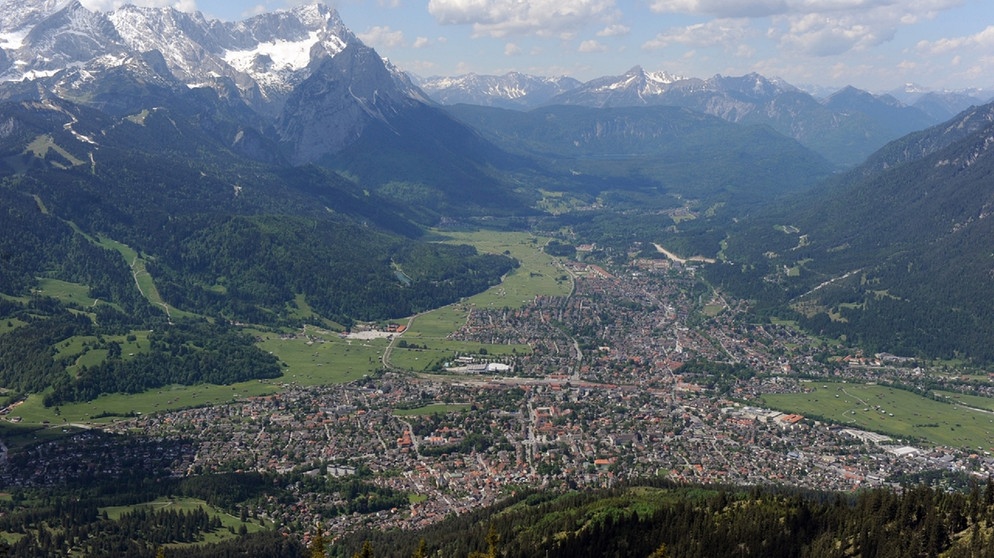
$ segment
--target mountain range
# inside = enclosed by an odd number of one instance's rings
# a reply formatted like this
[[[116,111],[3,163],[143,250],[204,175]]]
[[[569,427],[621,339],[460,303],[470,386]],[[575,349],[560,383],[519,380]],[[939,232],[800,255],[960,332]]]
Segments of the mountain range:
[[[933,191],[973,212],[930,218],[928,246],[944,246],[943,230],[970,231],[987,214],[980,191],[954,185],[981,180],[982,164],[939,163],[970,160],[967,153],[937,154],[955,145],[981,142],[983,117],[965,117],[888,145],[866,158],[888,140],[929,125],[936,117],[889,97],[846,88],[820,100],[780,80],[759,76],[690,78],[636,69],[586,83],[510,74],[501,79],[470,77],[446,81],[451,101],[458,91],[479,103],[443,106],[349,31],[334,10],[315,4],[226,23],[166,8],[123,7],[109,12],[88,11],[79,1],[4,3],[0,23],[0,193],[7,204],[0,250],[5,262],[0,292],[21,302],[41,280],[52,279],[86,286],[114,305],[100,310],[106,323],[146,327],[163,318],[156,306],[228,321],[287,325],[305,319],[338,326],[411,314],[485,288],[514,266],[510,259],[425,241],[427,227],[493,225],[520,228],[550,216],[549,206],[583,208],[559,225],[584,234],[583,217],[597,212],[597,227],[637,227],[640,237],[701,245],[727,238],[726,258],[749,262],[746,277],[722,272],[715,282],[748,294],[755,285],[784,287],[766,306],[798,309],[795,298],[813,285],[869,265],[863,258],[892,259],[885,245],[876,250],[838,235],[885,223],[905,224],[933,205],[896,204],[883,185],[906,181],[903,192],[918,199]],[[158,281],[159,300],[128,295],[134,281],[115,252],[97,250],[120,242],[142,256]],[[810,234],[801,251],[768,248],[771,205],[779,221]],[[796,281],[776,277],[774,263],[807,269]],[[974,99],[970,96],[935,103],[935,115]],[[793,255],[821,249],[808,259],[782,262],[762,254]],[[674,223],[670,210],[696,213],[696,222]],[[10,303],[0,318],[28,313],[19,303]],[[813,303],[803,319],[816,320],[821,308]],[[420,82],[430,91],[444,82]],[[54,319],[64,308],[41,313]],[[18,232],[42,228],[43,236]],[[889,238],[882,228],[872,238]]]
[[[752,74],[736,77],[717,75],[707,79],[682,77],[665,72],[650,72],[637,65],[622,75],[601,77],[575,86],[559,77],[555,82],[556,88],[549,87],[549,79],[512,73],[502,76],[480,76],[472,74],[455,78],[433,78],[419,82],[424,91],[438,102],[448,105],[461,103],[527,110],[554,105],[574,105],[599,108],[678,106],[719,117],[731,122],[766,125],[814,150],[832,162],[843,167],[856,164],[889,141],[947,119],[970,106],[984,104],[982,93],[905,92],[900,96],[914,104],[906,105],[890,94],[876,95],[847,86],[821,100],[781,79]]]

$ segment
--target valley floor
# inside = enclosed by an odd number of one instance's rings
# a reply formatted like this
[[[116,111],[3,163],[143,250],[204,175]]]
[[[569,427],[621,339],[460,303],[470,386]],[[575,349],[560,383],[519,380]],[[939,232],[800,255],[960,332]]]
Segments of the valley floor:
[[[804,336],[786,326],[751,324],[744,320],[745,305],[702,290],[692,271],[679,264],[657,263],[612,272],[578,263],[568,267],[575,287],[569,296],[541,296],[518,309],[476,308],[450,339],[485,346],[529,346],[531,353],[465,356],[458,373],[420,374],[389,372],[338,386],[283,385],[281,392],[224,404],[118,420],[103,429],[121,436],[49,441],[5,471],[3,481],[8,486],[47,484],[81,467],[102,470],[111,477],[120,466],[148,461],[150,470],[164,467],[177,477],[219,473],[265,472],[276,475],[301,475],[318,481],[287,485],[294,502],[266,498],[248,503],[250,516],[290,531],[319,523],[326,532],[342,533],[365,527],[415,529],[493,503],[525,487],[605,487],[630,478],[661,476],[684,482],[793,486],[844,491],[937,477],[953,479],[994,472],[994,460],[989,453],[990,413],[928,400],[912,390],[929,376],[920,368],[888,364],[854,354],[847,358],[824,358],[828,349],[841,356],[847,351]],[[395,497],[369,497],[356,509],[356,496],[330,480],[351,478],[370,484],[387,495],[407,495],[400,506]],[[147,444],[131,443],[126,455],[86,451],[88,442],[102,448],[116,440],[152,440],[163,447],[150,452]],[[928,436],[951,428],[963,434],[962,442],[937,443]],[[981,377],[969,389],[982,393],[991,382]],[[956,383],[930,375],[930,386]],[[807,416],[790,413],[803,407]]]

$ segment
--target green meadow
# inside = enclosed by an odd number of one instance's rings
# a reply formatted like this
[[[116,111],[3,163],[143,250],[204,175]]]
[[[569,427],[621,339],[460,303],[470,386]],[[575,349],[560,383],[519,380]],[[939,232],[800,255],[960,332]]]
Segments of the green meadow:
[[[395,409],[394,414],[398,416],[429,416],[437,414],[444,414],[452,412],[459,412],[468,410],[471,406],[467,404],[448,404],[441,403],[437,404],[433,404],[418,408],[412,409]]]
[[[239,518],[212,506],[203,500],[191,498],[161,498],[154,501],[136,505],[106,507],[98,510],[102,515],[105,511],[108,519],[117,521],[125,514],[144,508],[157,511],[168,510],[179,512],[191,512],[201,508],[209,515],[218,517],[222,525],[221,529],[205,535],[204,540],[196,544],[208,544],[236,538],[236,534],[243,525],[249,533],[259,532],[271,528],[271,526],[262,524],[257,520],[251,520],[244,522]],[[174,547],[189,546],[182,544],[168,545]]]
[[[190,386],[173,385],[137,394],[117,394],[103,395],[92,401],[62,405],[57,407],[45,407],[42,402],[44,394],[31,395],[21,404],[10,411],[9,418],[20,421],[20,425],[48,425],[59,427],[74,425],[95,426],[128,417],[207,405],[236,402],[245,398],[272,394],[280,390],[282,379],[249,381],[225,386],[209,384]]]
[[[477,231],[445,234],[446,242],[474,245],[480,252],[510,255],[520,262],[520,266],[504,277],[500,284],[458,303],[417,315],[401,337],[411,348],[395,347],[390,355],[390,363],[393,367],[419,372],[429,371],[437,365],[446,363],[458,354],[479,354],[483,348],[488,355],[527,354],[531,349],[524,345],[494,345],[448,340],[449,335],[464,325],[473,309],[502,308],[521,308],[539,296],[567,296],[572,288],[572,279],[557,259],[543,252],[542,248],[547,240],[526,233]]]
[[[257,346],[277,357],[284,365],[283,377],[274,380],[246,382],[227,386],[210,385],[172,386],[139,394],[116,394],[104,395],[92,401],[47,408],[42,404],[43,394],[32,395],[10,413],[28,437],[57,435],[72,425],[98,425],[132,416],[237,401],[242,398],[272,394],[287,384],[311,386],[340,384],[358,380],[381,370],[383,355],[390,343],[389,339],[344,339],[338,331],[307,326],[304,330],[286,331],[246,330],[258,339]],[[545,240],[523,233],[474,232],[447,234],[445,241],[472,244],[482,252],[509,254],[522,262],[501,284],[460,302],[414,316],[409,329],[399,336],[409,347],[398,347],[396,340],[390,355],[390,366],[415,372],[424,372],[461,354],[478,354],[485,350],[487,355],[527,354],[531,349],[524,345],[492,345],[449,340],[448,336],[464,324],[473,308],[518,308],[541,295],[567,295],[572,287],[572,281],[557,260],[541,251]],[[82,367],[101,363],[107,356],[106,342],[112,341],[121,345],[123,358],[148,350],[148,332],[134,331],[129,336],[79,336],[62,341],[55,346],[55,358],[69,362],[70,374]],[[103,237],[98,243],[119,252],[133,267],[138,285],[151,303],[164,306],[139,254],[126,245]],[[86,286],[46,279],[41,288],[84,305],[100,303],[88,297]],[[295,304],[301,314],[314,316],[304,300],[298,299]],[[174,317],[185,314],[170,307],[170,314]],[[21,324],[12,322],[0,328],[13,328]]]
[[[327,385],[351,382],[376,372],[382,368],[381,357],[388,344],[388,339],[377,339],[367,340],[342,338],[339,333],[307,326],[305,333],[299,331],[292,334],[283,334],[276,332],[254,332],[258,339],[257,346],[271,353],[286,365],[280,382],[304,385]]]
[[[872,384],[838,383],[812,381],[806,384],[809,392],[794,394],[769,394],[762,397],[764,404],[770,408],[826,420],[860,429],[882,433],[903,441],[923,441],[931,444],[988,450],[994,447],[994,414],[962,405],[938,401],[902,389]]]

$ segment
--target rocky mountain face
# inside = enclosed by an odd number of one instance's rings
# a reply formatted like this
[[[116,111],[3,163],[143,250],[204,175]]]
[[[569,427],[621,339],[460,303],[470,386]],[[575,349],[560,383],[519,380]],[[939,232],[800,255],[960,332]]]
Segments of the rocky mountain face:
[[[192,103],[191,92],[213,92],[199,97],[205,111],[225,113],[222,118],[242,123],[229,129],[230,143],[243,136],[245,126],[261,130],[277,126],[276,140],[291,150],[286,156],[293,162],[310,162],[320,155],[319,150],[339,150],[359,135],[372,120],[383,120],[410,104],[429,100],[404,74],[384,61],[349,31],[335,11],[319,3],[261,15],[239,22],[222,22],[168,8],[142,8],[130,5],[106,13],[90,11],[75,0],[59,2],[35,0],[4,8],[0,26],[0,100],[35,100],[55,96],[104,110],[122,116],[160,104]]]
[[[433,77],[419,81],[419,86],[434,100],[443,105],[468,104],[503,108],[522,109],[536,108],[546,103],[552,98],[580,86],[582,82],[566,76],[554,77],[533,76],[516,72],[511,72],[501,76],[470,74],[454,77]]]

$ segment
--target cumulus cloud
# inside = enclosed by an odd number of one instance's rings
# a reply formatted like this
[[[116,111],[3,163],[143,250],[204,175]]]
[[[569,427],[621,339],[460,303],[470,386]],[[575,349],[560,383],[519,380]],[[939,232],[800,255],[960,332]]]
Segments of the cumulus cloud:
[[[583,53],[588,53],[603,52],[607,50],[607,47],[595,40],[588,40],[582,42],[578,48],[578,52]]]
[[[431,44],[430,39],[426,37],[417,37],[412,45],[415,49],[425,48]]]
[[[358,33],[357,36],[362,42],[375,48],[389,48],[401,46],[404,41],[404,35],[402,31],[393,31],[390,27],[382,26],[375,26],[363,33]]]
[[[627,35],[631,30],[629,27],[622,24],[612,24],[598,32],[596,36],[605,37],[613,37]]]
[[[818,14],[809,14],[804,16],[785,18],[787,32],[780,37],[781,47],[815,56],[827,56],[841,54],[851,50],[863,50],[892,39],[896,30],[896,25],[873,21],[865,22],[852,16],[838,17],[828,17]]]
[[[814,56],[827,56],[840,54],[853,50],[858,51],[891,40],[901,26],[911,25],[925,19],[933,18],[940,12],[963,4],[963,0],[700,0],[650,0],[651,10],[661,13],[682,13],[719,18],[771,18],[773,24],[768,35],[786,49]],[[651,43],[683,42],[664,33]]]
[[[429,0],[428,11],[440,24],[459,25],[472,25],[476,36],[502,37],[513,34],[535,34],[541,36],[562,36],[571,34],[579,26],[602,21],[615,13],[614,0]]]
[[[975,34],[963,37],[945,38],[935,41],[920,41],[917,46],[920,51],[936,54],[942,54],[967,48],[989,49],[994,48],[994,25],[990,25],[983,30]]]
[[[659,34],[654,38],[643,44],[643,48],[649,50],[664,48],[673,44],[678,44],[695,47],[704,47],[723,46],[737,50],[750,33],[747,20],[738,19],[716,19],[707,22],[668,30]]]
[[[507,56],[513,56],[521,54],[522,50],[517,44],[513,43],[506,43],[504,50],[504,54]]]

